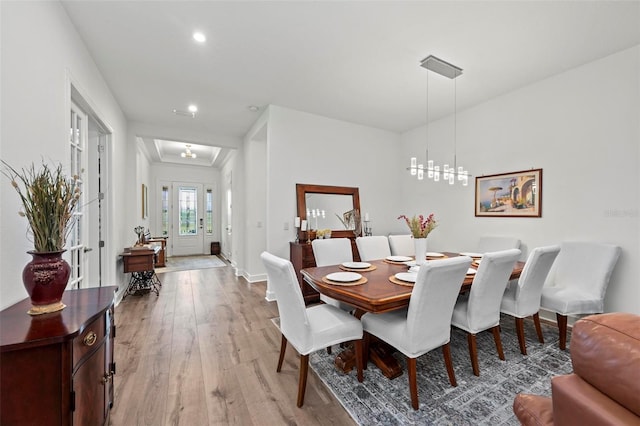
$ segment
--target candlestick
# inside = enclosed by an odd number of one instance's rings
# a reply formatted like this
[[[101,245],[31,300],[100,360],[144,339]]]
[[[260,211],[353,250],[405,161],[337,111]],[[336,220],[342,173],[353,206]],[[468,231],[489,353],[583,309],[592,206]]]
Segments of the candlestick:
[[[295,217],[294,223],[296,228],[299,228],[300,226],[300,217]]]

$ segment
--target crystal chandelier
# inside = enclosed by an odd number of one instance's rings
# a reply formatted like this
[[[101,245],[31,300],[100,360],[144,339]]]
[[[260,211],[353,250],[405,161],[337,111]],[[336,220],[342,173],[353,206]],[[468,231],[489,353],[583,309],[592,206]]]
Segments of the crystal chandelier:
[[[417,180],[423,180],[425,171],[428,179],[433,179],[433,181],[440,181],[441,173],[443,181],[447,181],[450,185],[454,184],[456,179],[461,182],[463,186],[467,186],[470,175],[463,167],[457,165],[456,131],[457,125],[457,96],[456,83],[455,79],[462,74],[462,69],[431,55],[421,61],[421,66],[429,71],[433,71],[454,81],[454,150],[453,165],[445,164],[441,167],[429,159],[428,142],[428,133],[429,113],[428,104],[429,81],[427,72],[427,115],[426,130],[427,134],[426,155],[426,169],[424,164],[418,164],[417,157],[411,157],[409,171],[412,176],[417,176]]]

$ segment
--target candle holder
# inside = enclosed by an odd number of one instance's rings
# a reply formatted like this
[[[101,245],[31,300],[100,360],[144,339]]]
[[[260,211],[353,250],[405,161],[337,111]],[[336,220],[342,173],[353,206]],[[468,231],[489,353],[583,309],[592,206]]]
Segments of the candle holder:
[[[298,226],[294,227],[296,228],[296,232],[295,243],[299,243],[299,239],[300,227]]]
[[[364,235],[367,236],[372,236],[372,228],[370,224],[371,221],[367,220],[364,221]]]

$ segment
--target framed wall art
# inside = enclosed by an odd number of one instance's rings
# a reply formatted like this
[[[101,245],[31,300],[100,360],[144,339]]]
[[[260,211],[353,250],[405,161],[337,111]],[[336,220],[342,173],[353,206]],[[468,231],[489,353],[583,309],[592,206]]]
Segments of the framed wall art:
[[[542,169],[531,169],[531,170],[491,175],[476,177],[475,198],[475,216],[480,217],[541,217],[542,211]]]

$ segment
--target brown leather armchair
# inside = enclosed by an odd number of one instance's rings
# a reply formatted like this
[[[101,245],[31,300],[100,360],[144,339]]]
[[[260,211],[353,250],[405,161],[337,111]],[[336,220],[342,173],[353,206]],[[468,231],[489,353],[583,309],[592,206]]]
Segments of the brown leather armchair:
[[[552,378],[552,398],[533,395],[519,394],[515,398],[513,408],[516,415],[523,425],[640,425],[640,316],[626,313],[611,313],[589,316],[577,321],[573,327],[570,351],[574,372],[571,374]]]

